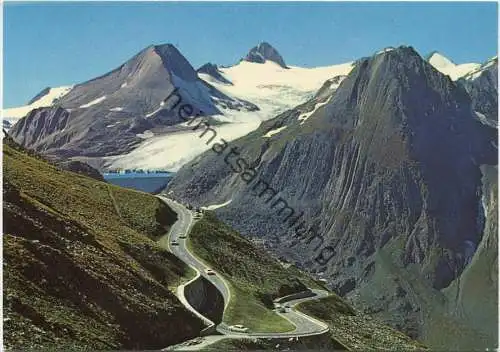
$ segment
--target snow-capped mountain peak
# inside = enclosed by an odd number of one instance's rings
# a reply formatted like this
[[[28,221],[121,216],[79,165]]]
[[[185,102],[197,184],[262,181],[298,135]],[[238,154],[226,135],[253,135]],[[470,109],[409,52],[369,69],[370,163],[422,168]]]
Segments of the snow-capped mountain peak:
[[[174,45],[170,44],[163,44],[159,45],[154,45],[153,49],[156,54],[159,55],[164,64],[165,68],[166,68],[172,72],[181,79],[189,81],[196,81],[197,77],[194,69],[189,62],[179,51]]]

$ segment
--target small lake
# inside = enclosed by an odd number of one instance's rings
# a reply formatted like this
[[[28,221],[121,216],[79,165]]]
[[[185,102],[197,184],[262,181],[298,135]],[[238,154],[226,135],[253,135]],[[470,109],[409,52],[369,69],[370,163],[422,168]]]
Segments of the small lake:
[[[169,181],[172,179],[175,173],[164,172],[160,173],[127,173],[123,174],[113,173],[103,173],[103,176],[107,182],[116,185],[149,193],[157,193],[167,186]]]

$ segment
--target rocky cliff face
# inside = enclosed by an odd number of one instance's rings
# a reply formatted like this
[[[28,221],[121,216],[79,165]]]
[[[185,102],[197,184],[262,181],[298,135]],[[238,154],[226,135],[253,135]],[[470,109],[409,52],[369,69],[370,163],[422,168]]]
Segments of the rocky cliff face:
[[[476,112],[484,121],[492,126],[496,126],[498,119],[498,57],[495,57],[484,64],[476,70],[468,74],[463,78],[460,81],[469,93],[471,97],[473,108]]]
[[[232,85],[232,82],[231,82],[222,75],[217,65],[210,63],[206,63],[198,69],[197,68],[197,73],[200,73],[209,75],[213,78],[222,83]]]
[[[218,215],[246,235],[263,237],[269,249],[294,261],[309,270],[322,273],[339,293],[350,296],[375,313],[384,311],[383,319],[415,336],[423,336],[426,320],[422,312],[440,290],[446,287],[463,272],[469,260],[471,247],[476,248],[481,241],[485,215],[479,207],[482,189],[480,164],[496,164],[496,131],[480,122],[473,112],[471,99],[466,90],[433,68],[409,46],[383,51],[368,59],[362,59],[333,94],[317,94],[314,99],[265,123],[256,131],[230,144],[222,155],[220,146],[209,151],[181,169],[166,191],[179,199],[198,205],[230,203],[216,210]],[[411,285],[422,281],[425,289]]]
[[[264,63],[269,60],[274,62],[283,68],[287,68],[283,58],[279,53],[273,46],[266,42],[262,42],[256,46],[251,49],[244,59],[245,60],[250,62],[259,63]]]

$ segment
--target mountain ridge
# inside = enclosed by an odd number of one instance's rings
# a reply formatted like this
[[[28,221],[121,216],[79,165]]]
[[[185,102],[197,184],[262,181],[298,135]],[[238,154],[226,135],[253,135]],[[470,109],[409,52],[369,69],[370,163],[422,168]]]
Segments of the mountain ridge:
[[[258,63],[262,64],[269,60],[270,61],[274,62],[284,69],[288,68],[283,58],[275,48],[269,43],[264,41],[260,43],[256,46],[251,49],[247,55],[242,59],[251,62]]]
[[[374,280],[379,280],[381,265],[379,257],[385,247],[392,246],[394,265],[404,272],[409,267],[415,267],[415,275],[429,285],[429,291],[436,292],[449,285],[467,265],[467,244],[470,240],[476,247],[482,237],[480,202],[477,193],[481,186],[480,164],[496,164],[496,130],[482,124],[471,111],[471,99],[466,90],[430,65],[410,46],[381,52],[360,61],[330,96],[315,98],[263,124],[256,131],[231,143],[246,163],[258,169],[259,179],[266,182],[267,188],[246,187],[222,159],[210,150],[183,167],[167,187],[167,192],[174,197],[197,206],[222,203],[226,205],[215,210],[219,217],[244,234],[256,236],[265,241],[268,249],[314,272],[323,272],[336,292],[353,297],[367,289]],[[424,323],[418,316],[419,304],[401,284],[385,282],[392,288],[400,287],[405,293],[387,297],[382,292],[370,291],[375,299],[389,307],[389,312],[393,312],[392,324],[416,336],[423,333]],[[299,235],[282,223],[284,209],[291,214],[303,214],[304,231]],[[328,248],[328,262],[317,262],[314,258]],[[285,203],[278,208],[269,206],[278,194]]]

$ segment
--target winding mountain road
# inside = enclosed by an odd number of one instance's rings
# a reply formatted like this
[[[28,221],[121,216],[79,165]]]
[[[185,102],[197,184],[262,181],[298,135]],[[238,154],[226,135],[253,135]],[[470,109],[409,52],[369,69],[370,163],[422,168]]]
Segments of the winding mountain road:
[[[296,310],[292,308],[300,303],[325,297],[329,295],[328,291],[322,290],[312,290],[312,295],[308,297],[295,299],[291,298],[280,303],[286,304],[290,307],[286,313],[275,312],[291,322],[296,328],[290,332],[247,333],[237,332],[232,330],[224,323],[219,324],[216,328],[217,332],[223,335],[201,337],[176,346],[176,348],[185,350],[198,349],[224,338],[285,338],[310,336],[323,334],[329,331],[328,325],[318,320]],[[216,286],[223,296],[225,309],[229,303],[231,298],[229,284],[216,271],[205,264],[202,260],[191,253],[186,244],[187,238],[180,238],[180,236],[188,236],[194,220],[192,212],[179,203],[163,196],[159,195],[158,197],[172,208],[178,215],[178,219],[174,224],[168,234],[162,237],[158,242],[162,247],[166,248],[184,262],[193,268],[196,272],[196,276],[188,282],[198,279],[200,275]],[[212,322],[195,310],[187,301],[183,293],[183,289],[186,284],[180,285],[177,291],[177,295],[181,302],[209,325]],[[216,275],[208,275],[206,269],[212,269]],[[178,245],[171,245],[174,240],[178,242]]]

